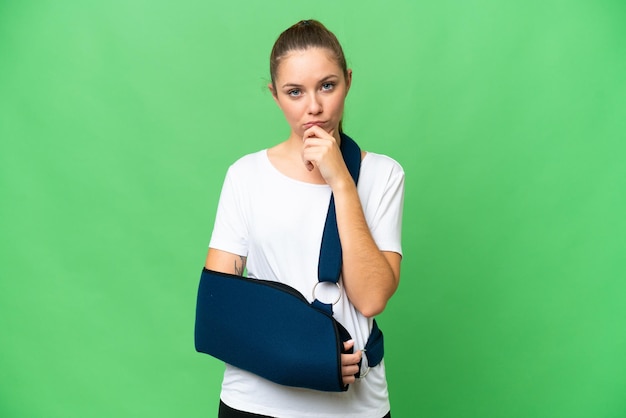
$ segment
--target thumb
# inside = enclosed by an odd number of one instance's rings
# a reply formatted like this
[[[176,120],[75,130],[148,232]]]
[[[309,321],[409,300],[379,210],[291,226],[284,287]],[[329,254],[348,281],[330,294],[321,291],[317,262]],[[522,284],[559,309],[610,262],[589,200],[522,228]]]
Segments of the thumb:
[[[343,341],[344,351],[347,351],[351,349],[354,345],[354,340],[349,340],[344,342]]]

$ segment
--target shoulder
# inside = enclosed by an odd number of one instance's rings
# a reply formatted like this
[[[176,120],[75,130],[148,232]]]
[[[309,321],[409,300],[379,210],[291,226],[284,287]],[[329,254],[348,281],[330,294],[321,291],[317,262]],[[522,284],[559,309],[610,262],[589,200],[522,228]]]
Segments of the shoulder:
[[[263,149],[243,156],[238,159],[229,166],[228,171],[228,176],[237,176],[246,175],[250,173],[259,172],[260,168],[266,163],[267,158],[266,154],[267,150]]]
[[[267,150],[263,149],[249,154],[244,155],[231,164],[231,168],[235,167],[236,168],[245,168],[257,165],[262,162],[262,160],[266,158]]]
[[[266,154],[266,150],[261,150],[242,156],[230,164],[227,169],[224,180],[224,184],[241,192],[243,189],[247,189],[265,178],[268,171],[266,167],[264,167],[264,160],[267,160]]]
[[[404,176],[404,169],[398,162],[389,156],[368,151],[362,161],[362,173],[368,173],[380,175],[380,174],[387,173],[392,176]]]

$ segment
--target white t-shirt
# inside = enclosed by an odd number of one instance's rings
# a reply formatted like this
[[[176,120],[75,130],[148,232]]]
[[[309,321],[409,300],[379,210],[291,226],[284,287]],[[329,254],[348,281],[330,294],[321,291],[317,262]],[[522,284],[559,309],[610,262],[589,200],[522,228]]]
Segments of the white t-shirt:
[[[221,193],[210,247],[247,257],[247,276],[286,283],[296,289],[312,302],[312,287],[318,282],[317,271],[321,239],[331,193],[330,186],[301,182],[285,176],[272,165],[267,155],[267,149],[242,157],[229,168]],[[232,408],[275,417],[296,418],[312,417],[319,418],[381,418],[390,410],[383,360],[380,365],[371,369],[366,377],[350,385],[348,391],[337,393],[282,386],[227,364],[222,385],[221,399]],[[367,223],[380,250],[401,253],[401,225],[404,185],[404,173],[401,166],[391,158],[379,154],[367,153],[363,160],[357,187]],[[342,289],[342,298],[333,308],[335,317],[349,332],[355,341],[355,349],[364,348],[373,320],[362,315],[351,305]],[[315,373],[315,370],[294,370],[295,373]]]

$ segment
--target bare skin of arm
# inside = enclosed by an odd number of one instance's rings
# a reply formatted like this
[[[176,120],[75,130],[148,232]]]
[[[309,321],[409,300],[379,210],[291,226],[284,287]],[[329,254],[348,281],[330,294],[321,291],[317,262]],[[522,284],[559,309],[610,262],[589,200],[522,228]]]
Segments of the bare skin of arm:
[[[345,185],[333,190],[334,194],[337,213],[337,222],[342,245],[343,257],[343,267],[342,274],[344,287],[351,302],[365,317],[372,317],[381,313],[398,286],[399,282],[401,257],[398,253],[380,251],[374,241],[365,220],[354,182],[346,182]]]
[[[246,257],[220,250],[209,248],[205,263],[205,268],[211,270],[235,275],[242,276],[246,265]]]

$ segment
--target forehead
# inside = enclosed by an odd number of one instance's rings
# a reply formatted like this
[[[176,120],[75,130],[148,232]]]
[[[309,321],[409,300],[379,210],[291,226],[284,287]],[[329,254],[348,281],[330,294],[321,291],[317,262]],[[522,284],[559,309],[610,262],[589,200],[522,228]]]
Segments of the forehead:
[[[331,75],[341,76],[343,73],[331,50],[324,48],[309,48],[304,50],[294,50],[289,52],[284,56],[281,59],[277,69],[277,79],[286,83],[298,83],[310,80],[314,81],[322,79]]]

